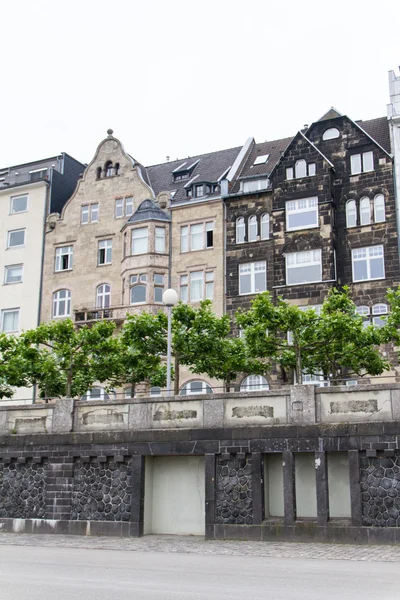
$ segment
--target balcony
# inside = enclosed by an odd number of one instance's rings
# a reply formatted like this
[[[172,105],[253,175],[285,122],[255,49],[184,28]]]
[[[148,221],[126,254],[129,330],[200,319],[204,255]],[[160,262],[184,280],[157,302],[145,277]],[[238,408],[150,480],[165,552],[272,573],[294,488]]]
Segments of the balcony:
[[[100,320],[114,321],[118,324],[120,324],[125,320],[128,315],[140,313],[144,311],[154,313],[154,314],[165,308],[161,305],[142,304],[138,305],[113,305],[103,308],[96,307],[94,303],[93,305],[88,305],[74,310],[75,322],[78,325],[91,324]]]

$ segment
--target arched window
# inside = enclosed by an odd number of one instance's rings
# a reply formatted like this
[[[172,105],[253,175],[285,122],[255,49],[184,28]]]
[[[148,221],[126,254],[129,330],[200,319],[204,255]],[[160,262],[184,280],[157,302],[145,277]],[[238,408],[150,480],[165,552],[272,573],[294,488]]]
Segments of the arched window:
[[[258,228],[257,217],[253,215],[249,218],[248,222],[249,234],[249,241],[256,241],[258,233]]]
[[[385,203],[383,194],[379,194],[375,196],[374,201],[374,222],[376,223],[385,221]]]
[[[369,225],[371,222],[371,216],[370,199],[367,197],[363,197],[360,201],[360,225]]]
[[[134,285],[131,289],[131,304],[144,303],[146,302],[146,286],[144,285]]]
[[[243,217],[239,217],[236,221],[236,243],[243,243],[245,240],[245,222]]]
[[[118,175],[119,170],[120,166],[119,163],[116,163],[115,166],[114,174],[117,175]]]
[[[356,308],[356,313],[363,318],[363,326],[367,328],[370,324],[370,317],[369,319],[370,312],[370,308],[366,305],[361,305]]]
[[[81,398],[81,400],[106,400],[115,399],[116,395],[114,390],[111,390],[108,392],[103,388],[99,386],[95,386],[87,391]]]
[[[105,163],[104,170],[104,176],[107,177],[111,177],[114,173],[113,164],[112,166],[112,161],[108,161]]]
[[[269,386],[268,382],[266,378],[260,375],[248,375],[242,382],[240,386],[240,392],[247,392],[265,390],[269,390]]]
[[[377,304],[372,307],[373,323],[376,327],[381,327],[386,324],[385,323],[386,319],[381,317],[383,316],[381,315],[386,315],[388,312],[388,308],[386,304],[380,303],[381,304]]]
[[[61,289],[53,294],[53,318],[61,317],[65,317],[70,316],[71,310],[71,294],[70,290],[65,289]]]
[[[307,175],[307,164],[305,160],[302,159],[295,162],[295,178],[299,178],[306,177]]]
[[[213,393],[212,389],[206,382],[201,380],[196,380],[198,381],[193,381],[189,382],[182,387],[179,395],[191,395],[198,394]]]
[[[334,139],[340,137],[340,133],[338,129],[336,128],[330,128],[325,131],[322,138],[324,141],[327,140]]]
[[[155,386],[154,386],[150,388],[150,396],[161,396],[161,387]]]
[[[102,174],[102,168],[100,167],[98,167],[96,171],[97,180],[98,179],[100,179]]]
[[[106,308],[110,307],[111,288],[110,285],[106,284],[101,284],[101,285],[97,287],[96,294],[96,307],[99,308]]]
[[[346,204],[346,225],[348,228],[351,227],[355,227],[357,224],[357,217],[356,204],[355,200],[349,200]]]
[[[269,239],[270,235],[270,218],[269,214],[263,214],[261,218],[261,239],[264,240]]]

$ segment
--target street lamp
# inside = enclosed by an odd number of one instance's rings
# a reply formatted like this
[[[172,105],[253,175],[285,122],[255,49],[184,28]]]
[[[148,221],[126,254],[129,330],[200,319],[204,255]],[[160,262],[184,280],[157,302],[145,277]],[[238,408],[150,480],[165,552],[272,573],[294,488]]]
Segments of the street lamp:
[[[163,304],[167,307],[168,321],[167,353],[167,396],[171,396],[171,331],[172,311],[172,307],[178,303],[179,299],[177,292],[173,289],[167,289],[163,294],[162,298]]]

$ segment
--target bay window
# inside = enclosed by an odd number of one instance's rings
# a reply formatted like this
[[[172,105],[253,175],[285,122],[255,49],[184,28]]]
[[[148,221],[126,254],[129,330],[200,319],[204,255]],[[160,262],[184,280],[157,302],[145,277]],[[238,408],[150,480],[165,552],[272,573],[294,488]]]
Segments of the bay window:
[[[143,228],[133,229],[132,232],[132,255],[140,254],[144,254],[148,252],[148,227],[141,227]]]

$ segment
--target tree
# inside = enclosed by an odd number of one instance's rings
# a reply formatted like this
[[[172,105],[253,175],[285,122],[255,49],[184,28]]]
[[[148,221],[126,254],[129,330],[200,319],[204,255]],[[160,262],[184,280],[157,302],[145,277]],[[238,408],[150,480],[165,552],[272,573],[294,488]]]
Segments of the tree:
[[[231,336],[231,321],[228,314],[218,318],[212,310],[212,304],[210,300],[201,301],[199,308],[195,309],[187,305],[179,304],[174,310],[174,332],[173,339],[175,356],[179,355],[179,363],[187,365],[194,374],[206,374],[210,377],[222,380],[229,392],[230,383],[241,372],[257,374],[263,374],[267,369],[266,365],[260,360],[250,356],[245,340],[237,338]]]
[[[166,333],[167,319],[165,314],[161,311],[156,315],[144,312],[140,314],[129,316],[117,341],[116,351],[118,358],[116,368],[109,378],[109,382],[118,386],[129,384],[131,388],[131,398],[135,393],[136,384],[147,381],[162,388],[166,383],[166,366],[163,362],[163,357],[166,352]]]
[[[14,393],[13,387],[19,387],[26,386],[29,382],[25,375],[24,369],[21,361],[20,346],[20,340],[15,337],[4,333],[0,333],[0,399],[5,398],[11,398]]]
[[[99,322],[90,327],[86,326],[76,329],[73,322],[69,319],[42,323],[36,329],[27,331],[20,336],[22,351],[21,356],[27,376],[31,384],[37,384],[43,397],[56,395],[70,397],[80,396],[93,386],[96,381],[105,382],[112,376],[118,365],[117,340],[113,336],[115,325],[111,322]]]
[[[372,326],[365,328],[362,319],[356,312],[356,308],[349,294],[349,289],[345,287],[342,291],[332,287],[322,306],[320,316],[313,310],[302,310],[279,297],[275,306],[268,291],[259,295],[252,303],[251,309],[246,312],[238,312],[237,321],[245,330],[245,336],[252,356],[268,360],[270,364],[277,363],[284,367],[295,370],[297,383],[303,383],[303,372],[312,375],[323,375],[336,381],[343,372],[360,376],[365,374],[378,375],[388,368],[388,363],[381,355],[379,347],[383,340],[380,330]]]

